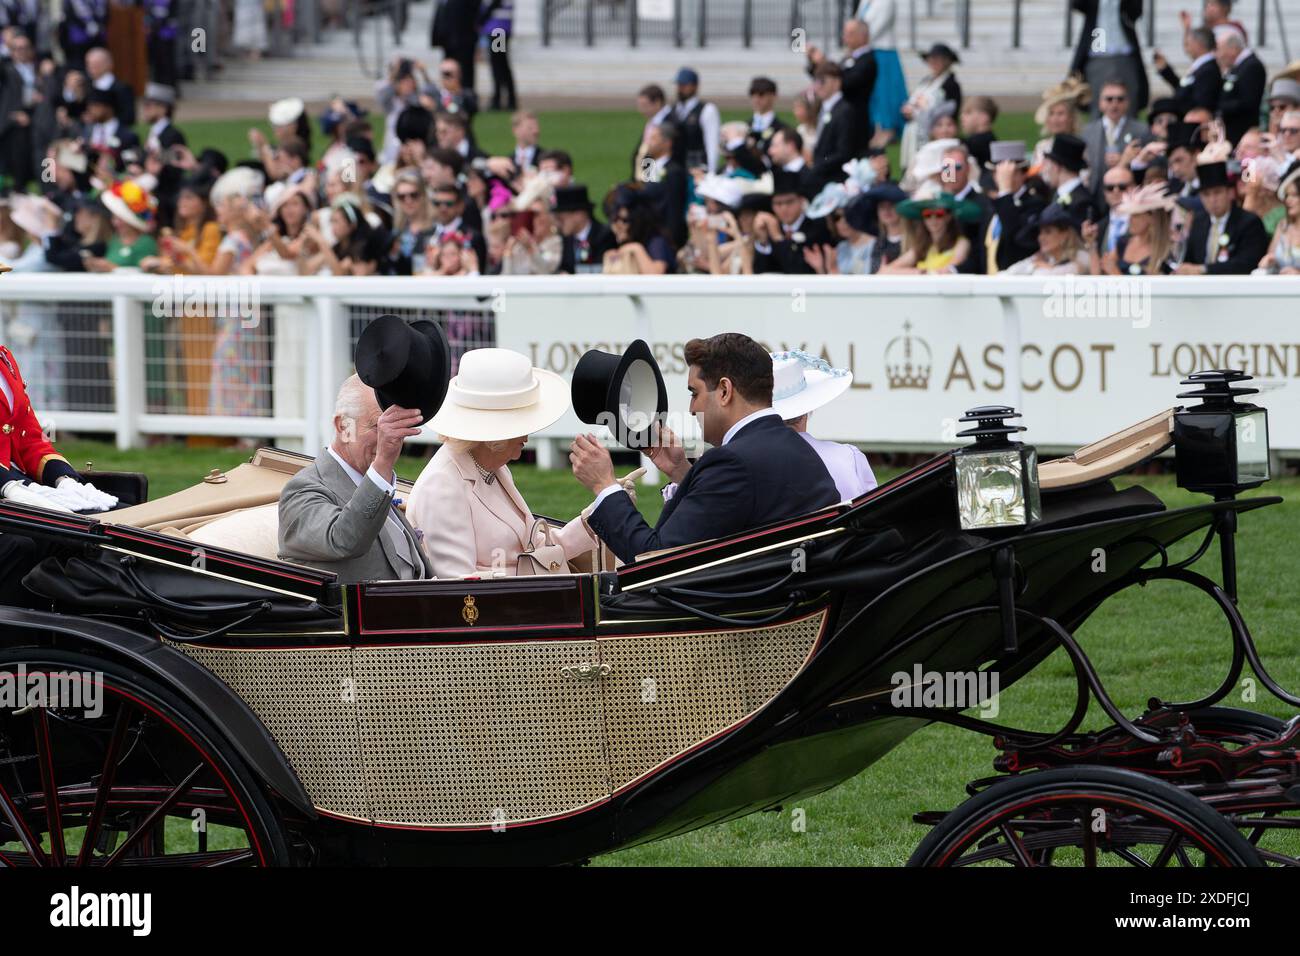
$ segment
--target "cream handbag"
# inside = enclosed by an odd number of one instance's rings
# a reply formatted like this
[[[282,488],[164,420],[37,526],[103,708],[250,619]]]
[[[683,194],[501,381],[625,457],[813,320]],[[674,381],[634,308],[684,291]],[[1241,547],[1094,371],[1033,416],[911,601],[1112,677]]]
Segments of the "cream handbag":
[[[569,574],[570,570],[562,545],[555,543],[550,523],[544,519],[535,519],[531,530],[529,547],[519,554],[516,574],[521,575],[538,575]],[[539,534],[544,543],[538,544]]]

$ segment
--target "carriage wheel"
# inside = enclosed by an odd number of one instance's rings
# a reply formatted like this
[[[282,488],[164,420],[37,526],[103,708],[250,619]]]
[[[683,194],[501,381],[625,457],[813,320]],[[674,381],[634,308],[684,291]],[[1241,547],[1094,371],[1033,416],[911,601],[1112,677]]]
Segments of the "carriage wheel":
[[[1210,798],[1207,802],[1224,814],[1244,835],[1268,866],[1300,866],[1300,807],[1284,793],[1269,795],[1264,793],[1255,798],[1248,790],[1239,789],[1223,796]],[[1274,717],[1248,710],[1222,707],[1209,707],[1187,712],[1198,737],[1219,741],[1226,746],[1245,746],[1259,742],[1278,739],[1287,723]],[[1276,774],[1263,769],[1256,777],[1263,783]]]
[[[169,689],[116,663],[88,655],[31,648],[0,652],[0,686],[24,687],[24,706],[0,708],[0,866],[256,866],[289,864],[291,860],[279,820],[252,773],[230,752],[212,723]]]
[[[1261,866],[1261,860],[1254,848],[1224,817],[1171,784],[1130,771],[1085,766],[1040,771],[1007,777],[962,804],[929,833],[910,858],[908,866],[939,867],[1004,864],[1015,866]]]

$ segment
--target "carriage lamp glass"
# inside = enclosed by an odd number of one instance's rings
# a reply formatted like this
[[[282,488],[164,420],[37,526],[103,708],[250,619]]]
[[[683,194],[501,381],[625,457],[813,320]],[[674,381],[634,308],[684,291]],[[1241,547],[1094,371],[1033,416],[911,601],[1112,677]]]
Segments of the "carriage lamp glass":
[[[1000,406],[989,406],[970,410],[960,421],[975,421],[976,426],[959,433],[959,437],[975,437],[975,443],[954,453],[955,474],[959,520],[962,530],[977,531],[1024,527],[1041,520],[1041,501],[1038,482],[1036,448],[1009,440],[1008,435],[1024,430],[1022,426],[1006,425],[1006,418],[1020,417],[1011,408]]]
[[[1193,374],[1181,384],[1199,386],[1196,390],[1178,394],[1180,398],[1199,398],[1200,404],[1180,409],[1174,415],[1177,484],[1181,487],[1223,498],[1262,484],[1271,478],[1267,410],[1239,400],[1243,396],[1257,393],[1256,389],[1239,386],[1251,377],[1236,370],[1211,370]]]

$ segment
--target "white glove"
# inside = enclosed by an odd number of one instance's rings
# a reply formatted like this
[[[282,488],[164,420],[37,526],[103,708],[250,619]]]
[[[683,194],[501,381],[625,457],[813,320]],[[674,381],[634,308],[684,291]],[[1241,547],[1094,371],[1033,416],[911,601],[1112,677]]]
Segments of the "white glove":
[[[98,490],[93,484],[79,482],[69,476],[64,476],[58,480],[57,485],[59,491],[70,491],[78,497],[84,504],[79,510],[108,511],[118,504],[119,498]]]
[[[20,481],[15,480],[6,483],[0,491],[0,497],[18,504],[63,513],[75,513],[73,509],[55,500],[56,489],[33,484],[26,484]]]

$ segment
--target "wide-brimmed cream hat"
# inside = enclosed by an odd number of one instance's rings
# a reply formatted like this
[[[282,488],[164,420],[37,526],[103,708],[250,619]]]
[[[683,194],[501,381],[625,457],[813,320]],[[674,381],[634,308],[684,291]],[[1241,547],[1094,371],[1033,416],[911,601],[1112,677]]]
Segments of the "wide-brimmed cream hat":
[[[461,357],[457,375],[451,379],[446,398],[429,426],[442,437],[470,441],[500,441],[528,435],[555,423],[570,407],[569,385],[560,375],[532,366],[526,356],[512,350],[496,348],[470,350]]]
[[[1168,212],[1172,211],[1176,204],[1176,198],[1166,193],[1166,183],[1152,183],[1145,186],[1127,191],[1116,208],[1117,212],[1123,215],[1134,215],[1161,210]]]
[[[1048,112],[1053,105],[1064,102],[1073,102],[1078,110],[1087,109],[1091,98],[1091,88],[1082,78],[1074,75],[1047,89],[1042,95],[1042,101],[1035,112],[1034,120],[1040,127],[1046,123]]]
[[[825,405],[846,391],[852,385],[853,375],[849,370],[834,368],[822,359],[800,349],[770,353],[773,361],[773,407],[785,422],[797,419]]]

